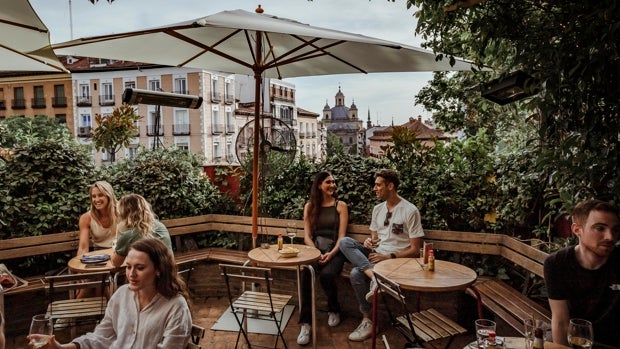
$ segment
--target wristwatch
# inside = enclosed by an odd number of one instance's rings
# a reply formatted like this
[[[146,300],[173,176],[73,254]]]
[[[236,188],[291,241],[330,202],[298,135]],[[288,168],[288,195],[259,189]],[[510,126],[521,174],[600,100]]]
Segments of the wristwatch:
[[[390,253],[390,256],[392,259],[397,258],[396,254],[394,253]]]

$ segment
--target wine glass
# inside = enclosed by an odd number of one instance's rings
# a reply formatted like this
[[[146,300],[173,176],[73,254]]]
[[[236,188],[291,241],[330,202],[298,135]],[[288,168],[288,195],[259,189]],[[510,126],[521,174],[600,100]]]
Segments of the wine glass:
[[[592,324],[589,320],[580,319],[574,318],[576,319],[570,319],[568,330],[568,341],[572,348],[577,349],[591,349],[593,342],[593,331]]]
[[[294,241],[295,236],[296,238],[296,224],[291,222],[292,223],[287,223],[287,227],[286,229],[287,235],[290,239],[290,244],[293,245]]]
[[[44,314],[40,314],[33,316],[31,323],[29,335],[38,335],[35,337],[30,339],[31,344],[36,348],[40,348],[48,343],[53,332],[53,324],[51,316]]]

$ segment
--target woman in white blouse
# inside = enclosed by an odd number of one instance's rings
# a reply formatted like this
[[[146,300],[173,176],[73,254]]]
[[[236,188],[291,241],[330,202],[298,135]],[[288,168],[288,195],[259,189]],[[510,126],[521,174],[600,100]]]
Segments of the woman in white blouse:
[[[188,303],[188,294],[185,283],[177,274],[174,258],[168,247],[157,238],[145,238],[132,243],[126,259],[126,275],[128,283],[120,287],[109,300],[104,318],[94,331],[81,336],[66,344],[59,344],[53,336],[44,348],[53,349],[96,349],[119,348],[152,349],[185,348],[188,344],[191,332],[192,320]]]

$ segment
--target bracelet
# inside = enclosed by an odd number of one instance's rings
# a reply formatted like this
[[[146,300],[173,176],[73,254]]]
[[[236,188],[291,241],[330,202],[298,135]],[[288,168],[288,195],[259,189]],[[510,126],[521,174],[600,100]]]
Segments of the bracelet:
[[[397,258],[396,254],[394,253],[390,253],[390,256],[392,259]]]

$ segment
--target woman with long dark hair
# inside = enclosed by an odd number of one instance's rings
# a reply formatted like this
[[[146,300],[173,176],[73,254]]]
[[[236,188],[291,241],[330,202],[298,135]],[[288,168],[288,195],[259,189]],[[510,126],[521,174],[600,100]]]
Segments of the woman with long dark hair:
[[[340,323],[340,308],[336,283],[336,278],[341,272],[346,259],[339,250],[339,240],[345,236],[348,223],[348,208],[345,202],[337,199],[336,190],[336,183],[334,178],[328,171],[321,171],[316,175],[311,188],[310,197],[304,208],[304,243],[309,246],[316,247],[321,251],[321,257],[313,266],[319,278],[319,282],[326,295],[328,302],[328,325],[333,327]],[[308,344],[310,340],[312,316],[311,307],[311,283],[309,270],[304,269],[301,277],[302,281],[301,292],[301,306],[299,322],[301,326],[300,333],[296,342],[301,345]]]

